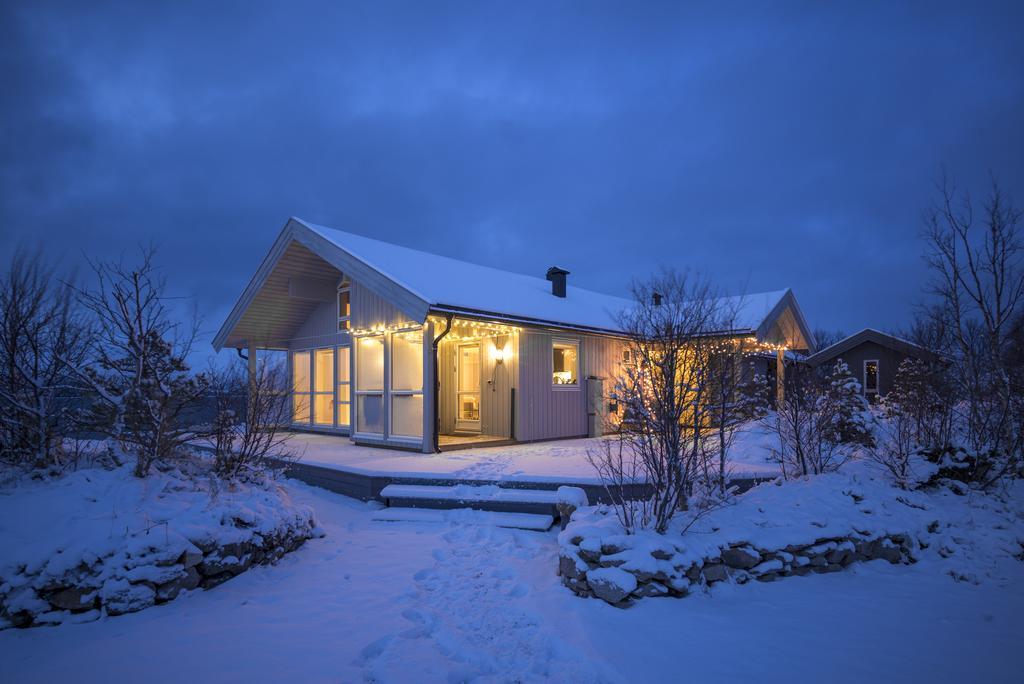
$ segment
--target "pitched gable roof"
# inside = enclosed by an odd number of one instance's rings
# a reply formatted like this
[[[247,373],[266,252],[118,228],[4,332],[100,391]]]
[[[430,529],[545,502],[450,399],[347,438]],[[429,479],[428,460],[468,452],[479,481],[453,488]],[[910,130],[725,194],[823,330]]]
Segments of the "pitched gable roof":
[[[550,283],[544,278],[526,275],[462,261],[389,243],[292,218],[288,222],[269,253],[214,339],[215,348],[220,349],[232,336],[232,331],[269,276],[279,255],[293,242],[301,244],[322,260],[397,306],[413,320],[423,321],[431,310],[471,315],[499,317],[513,321],[613,333],[619,332],[616,320],[619,313],[633,305],[632,300],[569,285],[565,298],[552,296]],[[789,289],[724,298],[722,303],[736,311],[735,333],[756,334],[760,338],[781,335],[779,323],[783,317],[813,349],[813,338]]]
[[[818,366],[840,356],[863,343],[870,342],[895,350],[907,356],[929,360],[936,360],[941,357],[933,351],[914,343],[871,328],[866,328],[855,334],[847,337],[813,354],[804,360],[811,366]]]

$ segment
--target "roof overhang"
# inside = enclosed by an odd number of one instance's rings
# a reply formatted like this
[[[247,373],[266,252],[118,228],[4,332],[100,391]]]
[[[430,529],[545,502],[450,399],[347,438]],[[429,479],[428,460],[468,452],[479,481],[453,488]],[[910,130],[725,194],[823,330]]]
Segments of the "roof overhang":
[[[213,339],[213,347],[217,352],[226,346],[238,347],[251,346],[270,349],[284,349],[293,333],[322,301],[322,295],[312,294],[323,290],[323,282],[340,280],[343,275],[357,281],[377,296],[387,300],[412,319],[420,322],[425,321],[429,307],[426,302],[380,273],[349,252],[327,240],[293,217],[286,224]]]
[[[763,320],[755,332],[758,341],[775,344],[785,345],[789,349],[813,352],[816,347],[816,341],[812,333],[791,289],[787,289],[784,294]]]

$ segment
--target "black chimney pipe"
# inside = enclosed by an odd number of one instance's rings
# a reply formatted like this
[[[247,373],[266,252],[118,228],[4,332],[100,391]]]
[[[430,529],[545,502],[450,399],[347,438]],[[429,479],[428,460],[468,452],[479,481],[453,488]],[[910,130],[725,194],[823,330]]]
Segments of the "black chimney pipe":
[[[552,266],[547,270],[546,277],[552,284],[552,294],[557,297],[566,298],[566,276],[569,275],[569,272],[556,266]]]

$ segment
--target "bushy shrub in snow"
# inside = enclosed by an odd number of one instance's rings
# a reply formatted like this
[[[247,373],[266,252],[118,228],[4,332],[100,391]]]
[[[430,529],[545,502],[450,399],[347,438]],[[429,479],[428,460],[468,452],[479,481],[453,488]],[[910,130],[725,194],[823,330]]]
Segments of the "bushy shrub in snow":
[[[54,480],[24,480],[7,484],[0,498],[0,626],[23,626],[87,619],[130,612],[176,598],[183,591],[214,586],[257,564],[273,562],[315,534],[315,523],[311,509],[292,503],[286,490],[273,480],[227,480],[217,477],[208,461],[196,458],[178,458],[173,465],[162,463],[145,480],[134,477],[131,465],[113,468],[85,467]]]

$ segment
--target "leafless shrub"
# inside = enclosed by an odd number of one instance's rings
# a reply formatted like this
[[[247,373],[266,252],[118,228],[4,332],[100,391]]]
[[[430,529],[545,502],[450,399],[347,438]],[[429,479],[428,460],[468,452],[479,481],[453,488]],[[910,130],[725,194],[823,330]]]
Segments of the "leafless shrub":
[[[191,374],[186,360],[196,335],[196,319],[187,327],[176,321],[167,305],[166,285],[153,264],[154,249],[142,249],[139,263],[133,267],[118,263],[94,263],[95,284],[91,289],[77,289],[77,302],[92,316],[96,332],[87,350],[88,356],[84,366],[69,358],[65,360],[89,386],[96,399],[90,415],[92,427],[113,439],[135,459],[135,475],[145,478],[154,462],[173,457],[183,451],[194,435],[186,419],[201,401],[208,385],[205,376]]]
[[[608,488],[625,528],[631,533],[639,527],[649,527],[662,534],[678,511],[699,515],[697,503],[709,500],[701,496],[694,498],[694,483],[706,471],[707,447],[702,443],[712,432],[711,362],[730,330],[719,299],[705,278],[668,271],[633,288],[634,306],[620,315],[619,326],[626,334],[630,361],[614,387],[615,398],[625,411],[618,433],[618,441],[590,454],[591,462],[601,477],[614,486]],[[625,485],[643,481],[651,494],[645,501],[636,501]]]
[[[74,308],[71,286],[61,280],[55,269],[44,262],[41,253],[18,249],[14,253],[0,286],[0,456],[5,461],[33,467],[61,466],[64,458],[64,443],[75,428],[76,403],[81,397],[82,383],[67,364],[81,365],[90,331]]]
[[[779,446],[773,457],[780,465],[783,477],[787,478],[821,474],[839,469],[852,455],[852,444],[866,444],[870,435],[870,428],[866,421],[867,405],[860,393],[859,385],[849,372],[845,363],[839,361],[827,377],[820,376],[815,370],[803,365],[797,365],[787,368],[784,380],[784,398],[764,420],[764,424],[777,435]]]
[[[207,433],[214,448],[214,470],[220,476],[231,479],[263,474],[274,467],[292,459],[286,447],[290,434],[287,430],[291,413],[284,369],[263,359],[257,361],[253,377],[249,378],[246,370],[238,363],[222,369],[213,369],[208,374],[215,407],[215,418]]]

